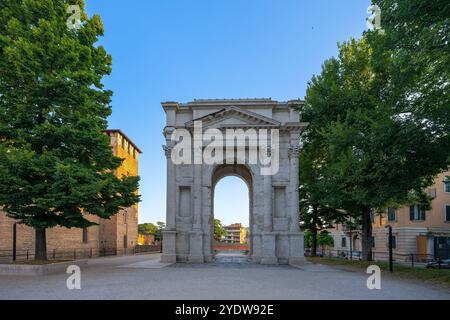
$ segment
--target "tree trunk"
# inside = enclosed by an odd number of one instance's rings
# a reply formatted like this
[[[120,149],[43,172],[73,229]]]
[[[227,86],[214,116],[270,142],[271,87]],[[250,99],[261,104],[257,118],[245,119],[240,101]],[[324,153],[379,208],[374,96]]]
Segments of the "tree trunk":
[[[46,236],[46,230],[45,228],[41,228],[39,229],[35,229],[35,259],[38,260],[47,260]]]
[[[317,254],[317,228],[313,227],[312,229],[311,227],[311,256],[315,257]]]
[[[371,240],[372,236],[372,224],[370,214],[370,208],[366,207],[367,208],[363,208],[362,230],[362,259],[366,261],[372,261],[372,244]]]
[[[317,223],[318,211],[316,206],[314,205],[312,206],[313,214],[312,219],[311,238],[311,256],[315,257],[317,254]]]

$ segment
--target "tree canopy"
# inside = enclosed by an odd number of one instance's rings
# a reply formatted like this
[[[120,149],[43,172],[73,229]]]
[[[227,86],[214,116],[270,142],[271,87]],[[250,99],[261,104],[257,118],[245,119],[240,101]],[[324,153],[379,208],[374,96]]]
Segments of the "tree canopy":
[[[220,241],[227,233],[225,229],[222,225],[221,221],[218,219],[214,219],[214,238],[216,241]]]
[[[315,164],[315,175],[304,176],[305,184],[319,178],[314,185],[321,197],[320,202],[329,207],[341,209],[357,218],[361,218],[362,228],[363,255],[365,259],[371,259],[371,226],[370,211],[380,212],[392,204],[405,204],[412,201],[429,204],[429,199],[423,190],[432,183],[436,175],[448,168],[450,155],[449,133],[450,113],[448,96],[449,48],[443,45],[448,37],[449,17],[439,11],[438,7],[448,10],[449,6],[443,1],[430,1],[434,4],[426,5],[419,1],[381,1],[373,1],[381,6],[383,34],[376,30],[365,33],[360,40],[351,39],[339,45],[339,56],[325,61],[321,74],[313,77],[308,87],[302,120],[311,123],[304,136],[305,147],[300,166],[310,163]],[[314,198],[309,195],[310,205]],[[421,8],[416,10],[414,3]]]
[[[107,130],[107,118],[111,113],[111,92],[103,87],[102,78],[111,72],[112,59],[102,46],[96,44],[98,37],[103,35],[103,27],[100,17],[96,15],[90,18],[84,13],[84,1],[45,0],[3,1],[0,10],[0,204],[8,216],[36,229],[36,257],[46,259],[45,229],[57,226],[70,227],[87,227],[94,224],[85,217],[89,214],[108,219],[120,210],[138,202],[138,177],[116,177],[115,172],[122,160],[113,155],[109,137],[101,131]],[[67,25],[69,5],[78,5],[81,11],[81,24],[79,29],[70,29]]]

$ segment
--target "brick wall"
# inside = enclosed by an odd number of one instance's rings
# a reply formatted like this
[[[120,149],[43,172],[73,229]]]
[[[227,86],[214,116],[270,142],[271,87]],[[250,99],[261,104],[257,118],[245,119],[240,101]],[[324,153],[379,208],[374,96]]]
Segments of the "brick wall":
[[[119,254],[124,253],[124,248],[132,249],[137,244],[138,236],[138,206],[136,205],[129,208],[122,210],[110,219],[102,219],[95,216],[87,216],[87,219],[99,225],[87,228],[87,241],[83,243],[83,229],[75,228],[70,229],[61,227],[52,228],[46,230],[48,256],[52,257],[54,249],[58,257],[63,251],[69,255],[76,248],[80,254],[92,253],[93,257],[99,254],[99,250],[105,248],[109,250],[113,249]],[[123,175],[138,175],[138,156],[140,152],[131,141],[129,141],[123,133],[118,130],[112,130],[105,133],[111,137],[111,144],[114,154],[125,160],[122,164],[116,171],[116,175],[120,177]],[[12,253],[13,241],[13,225],[15,220],[7,217],[5,213],[0,210],[0,256]],[[17,224],[17,249],[19,254],[23,253],[29,250],[30,253],[34,253],[35,239],[34,229],[26,226]],[[128,240],[126,246],[124,244],[124,239]],[[75,251],[74,256],[78,255]]]

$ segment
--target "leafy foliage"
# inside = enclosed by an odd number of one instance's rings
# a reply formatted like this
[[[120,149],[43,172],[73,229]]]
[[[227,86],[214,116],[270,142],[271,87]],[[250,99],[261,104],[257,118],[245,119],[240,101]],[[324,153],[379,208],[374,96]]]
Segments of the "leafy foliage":
[[[144,223],[138,225],[138,232],[139,234],[148,235],[153,235],[157,232],[158,228],[157,226],[152,223]]]
[[[116,177],[115,172],[122,160],[112,155],[109,137],[101,132],[107,128],[107,118],[111,113],[110,103],[112,92],[104,88],[101,79],[110,73],[112,60],[103,47],[95,45],[99,36],[103,35],[103,27],[99,16],[88,18],[83,10],[81,28],[77,30],[68,30],[66,23],[69,16],[66,12],[69,4],[78,4],[84,11],[84,1],[42,0],[10,0],[1,2],[0,11],[0,204],[8,216],[40,231],[35,245],[39,255],[45,259],[45,229],[57,226],[72,227],[87,227],[94,224],[86,218],[86,213],[108,219],[122,208],[128,207],[139,201],[139,197],[135,192],[138,186],[138,177]]]
[[[222,237],[226,236],[227,233],[225,229],[222,225],[221,221],[218,219],[214,219],[214,238],[216,241],[220,241],[222,238]]]
[[[322,196],[321,202],[331,207],[342,209],[361,221],[362,227],[363,256],[367,259],[371,257],[371,229],[370,212],[372,207],[379,211],[393,204],[401,205],[415,200],[427,205],[430,199],[424,194],[424,188],[432,184],[434,177],[448,168],[450,155],[449,133],[450,113],[448,95],[449,47],[442,45],[448,37],[449,18],[437,10],[448,10],[449,6],[443,1],[435,1],[427,5],[419,1],[380,1],[375,1],[382,9],[382,24],[385,34],[374,31],[366,33],[361,40],[351,39],[339,46],[339,57],[327,60],[324,64],[320,75],[313,77],[308,87],[305,107],[302,113],[303,120],[311,123],[305,135],[305,157],[317,165],[314,170],[321,180],[315,185]],[[417,4],[422,10],[419,15],[413,3]]]
[[[317,234],[317,246],[333,246],[334,244],[334,240],[330,233],[325,230],[323,230]],[[308,248],[313,246],[314,236],[311,231],[308,231],[304,233],[305,244]],[[315,253],[314,251],[313,256],[316,255],[316,251]]]

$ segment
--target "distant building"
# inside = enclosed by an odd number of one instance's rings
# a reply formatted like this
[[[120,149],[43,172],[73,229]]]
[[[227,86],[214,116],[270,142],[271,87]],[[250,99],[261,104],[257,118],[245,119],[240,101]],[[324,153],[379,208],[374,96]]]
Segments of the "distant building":
[[[73,251],[78,250],[78,255],[83,256],[89,254],[98,255],[102,250],[111,254],[122,254],[127,248],[132,248],[137,244],[138,238],[138,206],[134,205],[121,211],[110,219],[102,219],[97,216],[93,216],[87,215],[87,219],[98,224],[85,229],[56,227],[47,230],[47,248],[49,259],[55,253],[56,257],[65,252],[72,254]],[[115,172],[117,176],[127,175],[128,176],[134,176],[138,175],[138,158],[141,151],[121,130],[106,130],[105,133],[111,137],[111,145],[113,150],[113,154],[124,159],[121,165]],[[7,217],[5,213],[0,210],[0,261],[2,256],[12,255],[13,239],[13,227],[15,220]],[[17,224],[17,250],[19,255],[23,257],[28,252],[33,256],[35,237],[34,230],[28,226]]]
[[[143,234],[139,234],[138,237],[138,242],[137,240],[138,245],[156,245],[155,235],[151,234],[152,235]]]
[[[240,223],[235,223],[228,226],[223,226],[226,231],[226,235],[222,241],[228,243],[233,244],[243,244],[247,243],[247,228],[243,227],[244,226]]]
[[[424,260],[439,257],[443,259],[450,258],[450,171],[437,175],[434,185],[425,190],[432,199],[431,210],[425,211],[418,205],[405,206],[397,209],[389,208],[382,214],[372,212],[373,230],[373,236],[372,241],[375,258],[382,259],[387,259],[388,245],[388,235],[387,224],[393,227],[393,252],[397,259],[409,259],[411,254],[415,254],[415,259]],[[350,230],[342,225],[336,225],[333,229],[329,229],[334,239],[334,247],[332,251],[336,254],[351,251],[361,251],[361,230]]]

